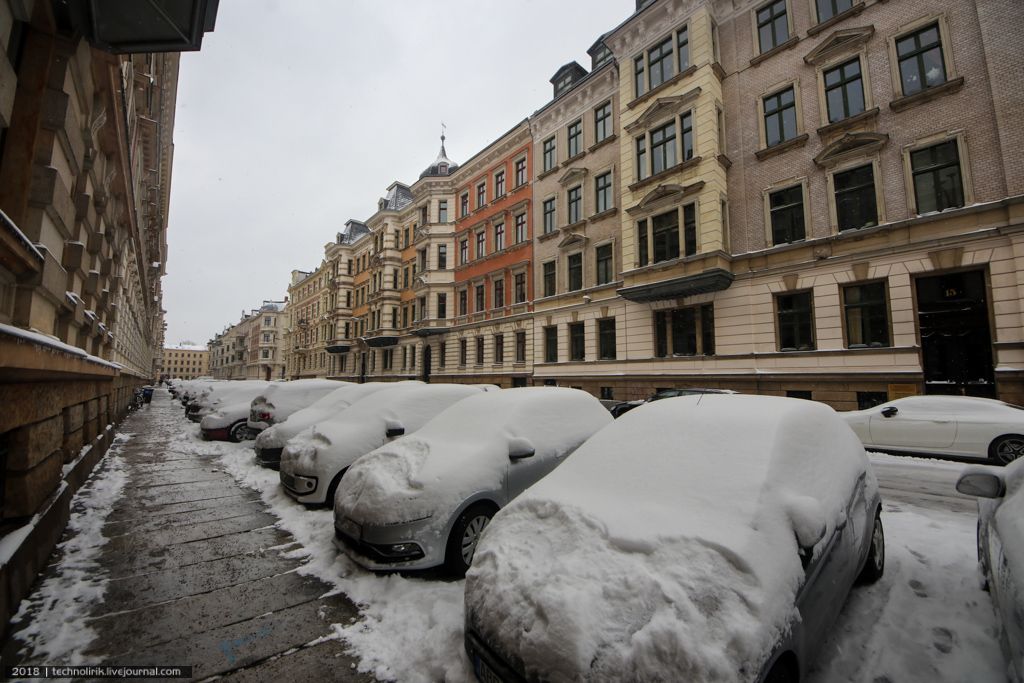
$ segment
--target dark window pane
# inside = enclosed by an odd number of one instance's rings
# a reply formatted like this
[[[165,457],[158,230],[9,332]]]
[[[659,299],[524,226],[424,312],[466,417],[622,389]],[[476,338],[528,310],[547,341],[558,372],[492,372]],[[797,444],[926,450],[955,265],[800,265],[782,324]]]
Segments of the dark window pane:
[[[837,218],[839,231],[874,226],[878,219],[872,165],[866,165],[845,172],[834,174],[834,180]]]
[[[779,295],[776,300],[777,306],[780,350],[809,350],[815,348],[813,334],[810,291],[795,294]]]
[[[844,311],[849,348],[866,347],[889,347],[888,311],[886,303],[884,282],[877,282],[867,284],[844,287]]]

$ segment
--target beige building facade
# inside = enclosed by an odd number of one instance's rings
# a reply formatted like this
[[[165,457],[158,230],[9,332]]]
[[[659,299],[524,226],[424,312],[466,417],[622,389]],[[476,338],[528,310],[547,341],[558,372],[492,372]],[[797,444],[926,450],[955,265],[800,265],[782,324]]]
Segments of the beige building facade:
[[[204,348],[184,345],[177,347],[167,347],[163,348],[164,368],[163,376],[172,379],[191,379],[210,375],[210,351]]]

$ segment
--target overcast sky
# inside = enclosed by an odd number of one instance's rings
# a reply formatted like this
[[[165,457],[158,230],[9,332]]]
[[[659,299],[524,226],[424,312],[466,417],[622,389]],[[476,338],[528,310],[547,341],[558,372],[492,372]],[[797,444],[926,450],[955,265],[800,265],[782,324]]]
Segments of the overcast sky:
[[[413,183],[438,153],[441,120],[447,125],[447,153],[454,162],[463,162],[552,98],[549,79],[560,66],[575,59],[589,69],[587,50],[602,33],[618,25],[634,10],[634,0],[400,0],[384,3],[377,0],[221,0],[214,32],[206,34],[201,52],[182,54],[174,135],[175,149],[168,234],[169,254],[164,289],[168,346],[189,340],[202,344],[264,299],[283,299],[292,269],[309,270],[321,263],[324,248],[349,218],[368,219],[391,181]]]

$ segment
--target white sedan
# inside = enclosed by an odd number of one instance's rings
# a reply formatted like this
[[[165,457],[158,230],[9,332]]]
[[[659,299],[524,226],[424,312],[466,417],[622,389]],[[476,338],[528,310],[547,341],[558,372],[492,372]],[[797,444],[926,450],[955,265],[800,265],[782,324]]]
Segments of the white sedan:
[[[869,409],[840,413],[858,436],[866,448],[911,453],[923,453],[981,458],[1005,465],[1024,454],[1024,408],[993,399],[949,396],[912,396],[891,401]]]

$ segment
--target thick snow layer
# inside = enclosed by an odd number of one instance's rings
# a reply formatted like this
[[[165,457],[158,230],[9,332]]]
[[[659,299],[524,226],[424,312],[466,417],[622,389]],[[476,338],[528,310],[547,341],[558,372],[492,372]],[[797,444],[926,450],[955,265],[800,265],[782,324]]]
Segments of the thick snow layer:
[[[87,661],[83,653],[97,633],[84,621],[94,605],[101,601],[105,593],[107,581],[97,559],[108,539],[101,532],[107,518],[128,479],[120,448],[133,434],[119,433],[114,439],[100,466],[73,499],[66,533],[69,537],[57,546],[60,556],[56,571],[41,582],[30,596],[21,602],[18,612],[11,620],[12,639],[25,643],[39,660],[51,664],[83,665]]]
[[[593,396],[581,391],[567,388],[537,387],[486,392],[453,405],[415,434],[392,442],[361,459],[342,480],[337,497],[338,513],[364,524],[390,524],[431,516],[437,538],[444,542],[443,532],[451,513],[472,494],[482,491],[504,491],[511,445],[518,444],[536,450],[529,463],[546,470],[588,438],[613,420],[610,414]]]
[[[251,400],[244,400],[242,401],[233,403],[219,407],[213,412],[204,416],[201,421],[200,425],[202,429],[208,430],[221,429],[229,427],[239,421],[248,419],[250,412]]]
[[[683,680],[739,680],[755,674],[797,615],[793,602],[804,577],[796,539],[810,546],[844,521],[846,504],[861,474],[874,481],[862,445],[846,424],[824,404],[773,397],[708,395],[665,399],[636,408],[590,439],[556,470],[498,513],[481,541],[467,579],[466,604],[483,636],[512,657],[529,652],[527,670],[553,680],[618,680],[627,675],[656,681],[672,670]]]
[[[330,419],[356,402],[385,388],[410,384],[423,385],[418,381],[386,383],[381,382],[358,384],[345,384],[308,406],[292,414],[285,423],[274,425],[259,434],[254,445],[258,449],[282,448],[292,438],[301,432],[323,421]]]
[[[239,380],[241,381],[219,382],[211,385],[202,391],[198,400],[200,407],[199,413],[204,416],[216,410],[221,406],[225,406],[241,402],[249,403],[266,390],[270,382],[258,380]]]
[[[62,342],[55,338],[35,331],[27,330],[6,324],[0,324],[0,334],[5,334],[48,347],[53,350],[70,354],[81,358],[86,361],[117,369],[121,368],[121,365],[90,354],[79,348]]]
[[[271,385],[259,396],[253,400],[253,407],[259,406],[273,414],[273,420],[284,421],[291,414],[314,403],[323,397],[343,386],[351,386],[351,383],[324,379],[302,379],[288,382],[278,382]]]
[[[1024,613],[1024,458],[1020,458],[1006,467],[1003,474],[1006,485],[1006,492],[994,515],[994,522],[999,531],[1009,574],[1022,590],[1016,597],[1022,603],[1018,605],[1018,613]],[[1024,660],[1017,663],[1018,671],[1024,676]],[[1010,595],[1004,598],[1010,600]]]

